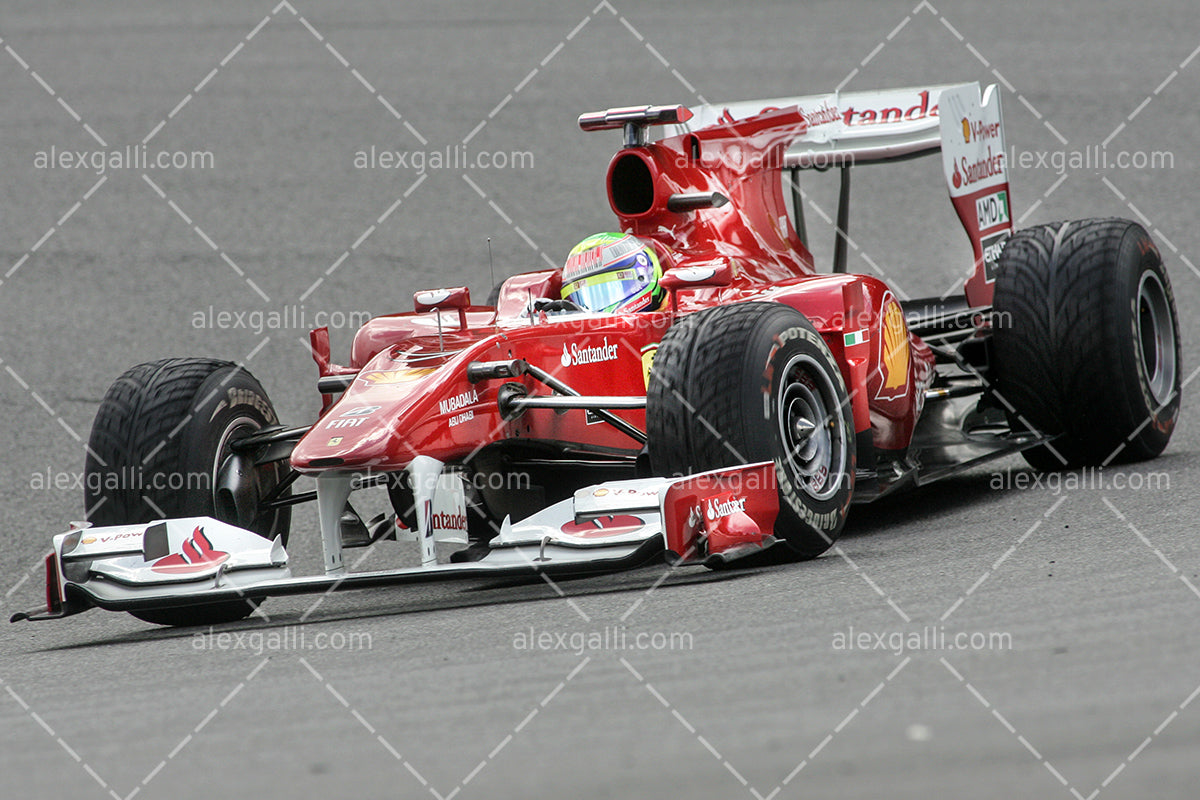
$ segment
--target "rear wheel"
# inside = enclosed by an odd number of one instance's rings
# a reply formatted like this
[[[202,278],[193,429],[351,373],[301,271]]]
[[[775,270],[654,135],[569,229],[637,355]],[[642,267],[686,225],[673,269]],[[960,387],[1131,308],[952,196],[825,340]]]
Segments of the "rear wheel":
[[[1026,460],[1038,469],[1059,469],[1152,458],[1163,452],[1173,432],[1180,409],[1180,346],[1173,293],[1159,253],[1145,229],[1135,222],[1119,219],[1094,219],[1037,226],[1012,235],[1000,256],[994,300],[995,389],[1020,426],[1059,436],[1052,444],[1026,451]]]
[[[653,472],[663,475],[680,475],[761,461],[774,461],[781,510],[774,530],[799,558],[813,558],[830,547],[844,525],[854,484],[855,442],[851,408],[841,372],[820,335],[800,312],[778,303],[746,303],[702,311],[683,318],[668,331],[656,353],[647,394],[648,449]]]
[[[287,536],[291,513],[288,507],[269,509],[260,508],[260,500],[272,492],[287,473],[286,459],[256,465],[251,455],[234,453],[231,443],[239,437],[278,423],[276,414],[262,386],[248,371],[230,362],[191,358],[175,358],[135,366],[118,378],[106,393],[93,424],[85,469],[85,503],[90,521],[97,525],[137,524],[164,518],[208,516],[242,527],[269,539]],[[136,617],[155,624],[184,625],[216,624],[246,617],[258,604],[253,598],[199,607],[131,612]]]

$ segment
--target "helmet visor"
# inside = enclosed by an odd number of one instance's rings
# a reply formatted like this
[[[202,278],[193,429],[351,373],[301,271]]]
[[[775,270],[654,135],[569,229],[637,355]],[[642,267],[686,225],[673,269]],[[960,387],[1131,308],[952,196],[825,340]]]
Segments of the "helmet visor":
[[[575,281],[563,287],[563,296],[584,308],[598,312],[608,312],[628,310],[638,310],[650,303],[653,290],[651,269],[645,268],[632,257],[628,260],[632,265]]]

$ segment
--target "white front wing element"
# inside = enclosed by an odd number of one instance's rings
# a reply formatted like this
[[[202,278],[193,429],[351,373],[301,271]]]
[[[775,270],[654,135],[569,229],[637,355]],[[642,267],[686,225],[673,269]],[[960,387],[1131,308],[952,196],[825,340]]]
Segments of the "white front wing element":
[[[251,532],[208,517],[197,517],[159,521],[142,526],[141,547],[138,553],[107,558],[93,562],[90,571],[92,575],[129,586],[184,583],[203,581],[219,587],[224,576],[242,570],[270,570],[286,567],[288,558],[280,540],[269,541]],[[64,564],[76,559],[76,551],[62,556]],[[89,532],[91,538],[109,529],[99,528]]]
[[[663,536],[660,494],[672,481],[663,477],[609,482],[577,490],[573,498],[561,501],[515,524],[506,521],[492,545],[553,544],[588,548],[632,544]]]
[[[209,591],[239,592],[243,587],[266,582],[288,581],[291,577],[287,554],[280,540],[270,541],[244,529],[207,517],[153,521],[145,524],[77,529],[53,537],[53,550],[47,560],[56,577],[53,588],[59,602],[66,602],[68,585],[85,587],[88,593],[109,602],[131,601],[146,597],[161,598],[165,601]]]
[[[479,580],[608,572],[639,566],[668,549],[663,510],[672,486],[690,480],[656,478],[610,482],[590,487],[515,524],[507,520],[479,559],[359,573],[338,570],[319,575],[292,577],[281,541],[269,542],[247,530],[206,517],[159,521],[147,524],[76,530],[54,536],[54,551],[47,558],[48,604],[48,608],[15,615],[12,620],[58,618],[96,607],[120,611],[197,606],[241,599],[451,580]],[[430,481],[420,495],[436,492],[439,479]],[[741,473],[749,466],[704,474]],[[330,496],[336,498],[342,487],[336,483]],[[327,522],[337,524],[331,513]]]
[[[416,456],[407,468],[413,489],[418,530],[411,533],[420,542],[422,566],[437,565],[435,542],[439,541],[466,544],[468,540],[465,492],[462,479],[457,473],[445,471],[442,462],[427,456]]]

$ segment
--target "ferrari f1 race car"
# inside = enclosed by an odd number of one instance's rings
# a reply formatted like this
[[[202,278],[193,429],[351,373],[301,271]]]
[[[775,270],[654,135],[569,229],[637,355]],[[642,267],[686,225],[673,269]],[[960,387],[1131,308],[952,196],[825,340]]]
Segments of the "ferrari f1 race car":
[[[1158,250],[1142,225],[1117,218],[1045,224],[1015,232],[998,90],[965,84],[696,106],[636,106],[583,114],[583,131],[620,130],[624,142],[607,169],[606,189],[618,230],[583,239],[560,268],[514,275],[477,306],[464,286],[418,291],[414,311],[373,318],[356,333],[346,366],[333,362],[327,328],[310,332],[322,412],[309,426],[282,426],[263,387],[241,365],[181,357],[136,366],[117,379],[101,403],[90,438],[85,499],[89,519],[56,536],[46,560],[46,604],[16,619],[52,619],[99,607],[162,624],[210,624],[245,617],[266,597],[434,581],[570,575],[635,567],[653,559],[711,567],[817,557],[836,540],[852,507],[1019,451],[1038,470],[1153,458],[1168,444],[1180,409],[1180,346],[1172,290]],[[939,153],[949,195],[974,253],[960,294],[912,300],[876,276],[847,271],[851,168]],[[818,271],[808,245],[801,185],[807,170],[837,170],[840,188],[832,269]],[[291,506],[316,501],[324,573],[293,576],[287,550]],[[342,561],[346,549],[415,540],[420,566],[355,572]],[[385,488],[391,511],[365,522],[350,502],[353,491]],[[164,476],[206,475],[181,489]]]

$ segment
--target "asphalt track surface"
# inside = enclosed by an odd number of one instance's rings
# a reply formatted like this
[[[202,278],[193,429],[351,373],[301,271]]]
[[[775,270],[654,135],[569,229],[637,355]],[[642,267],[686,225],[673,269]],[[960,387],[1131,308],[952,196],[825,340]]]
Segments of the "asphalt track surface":
[[[740,9],[729,3],[293,3],[8,4],[0,14],[0,279],[0,397],[4,410],[0,571],[6,613],[40,601],[40,558],[51,535],[82,514],[82,444],[107,384],[132,363],[184,353],[246,360],[288,422],[311,420],[318,404],[304,339],[315,314],[404,311],[414,289],[466,283],[479,295],[489,289],[488,237],[497,277],[559,261],[576,240],[612,225],[601,182],[618,134],[581,134],[573,123],[579,112],[635,103],[695,102],[968,80],[1001,83],[1009,144],[1032,155],[1012,169],[1013,204],[1022,224],[1106,214],[1142,219],[1165,252],[1181,319],[1187,380],[1200,324],[1200,237],[1194,224],[1200,128],[1200,15],[1192,3],[1068,2],[1020,12],[991,3],[760,3]],[[0,637],[0,797],[822,797],[1133,798],[1195,797],[1200,739],[1200,567],[1194,386],[1189,384],[1175,440],[1160,460],[1039,483],[1017,458],[854,514],[837,551],[809,563],[730,573],[642,571],[563,584],[388,590],[274,600],[224,640],[95,611],[59,623],[5,625]],[[933,161],[857,172],[852,268],[868,271],[864,254],[912,296],[944,292],[961,272],[965,248]],[[38,152],[116,150],[150,136],[149,151],[212,152],[210,169],[44,169],[35,163]],[[1052,165],[1105,141],[1110,155],[1171,153],[1171,164],[1136,168]],[[431,168],[433,151],[532,154],[522,168]],[[355,168],[355,154],[370,150],[427,151],[427,168]],[[312,513],[297,514],[294,559],[303,570],[318,565]],[[967,634],[967,650],[897,637]],[[610,647],[579,646],[582,635],[609,629]],[[334,350],[344,357],[353,330],[334,328]],[[659,635],[660,648],[634,649],[637,634]],[[290,310],[293,322],[270,326],[264,312]],[[397,548],[372,554],[372,564],[395,563]],[[214,329],[208,313],[245,313]],[[819,242],[833,238],[813,212]]]

